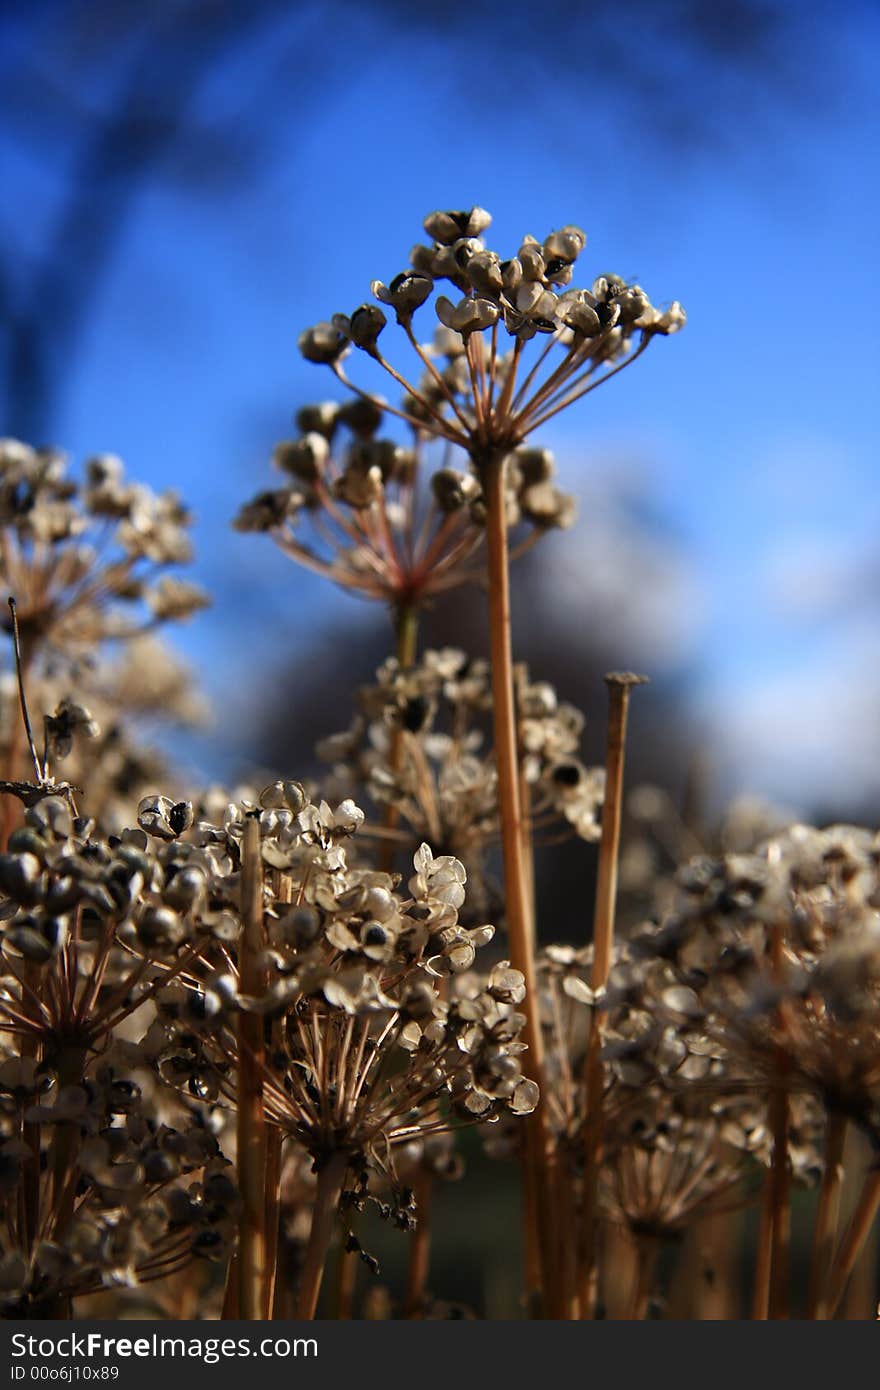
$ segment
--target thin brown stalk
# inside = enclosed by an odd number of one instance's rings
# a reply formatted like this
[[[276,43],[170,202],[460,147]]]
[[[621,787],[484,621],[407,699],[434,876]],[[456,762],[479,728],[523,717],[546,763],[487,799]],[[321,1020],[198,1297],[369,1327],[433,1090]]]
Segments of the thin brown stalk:
[[[509,412],[524,346],[523,339],[517,338],[503,387],[497,401],[493,414],[493,422],[496,426],[504,423]]]
[[[606,778],[595,904],[593,941],[592,985],[595,990],[606,985],[611,965],[616,905],[625,749],[630,694],[634,686],[646,683],[646,678],[626,672],[612,672],[605,677],[609,695],[609,715],[606,752]]]
[[[262,1018],[242,1011],[239,1015],[237,1146],[241,1207],[238,1254],[238,1317],[247,1320],[261,1320],[265,1315],[265,1288],[267,1265],[266,1214],[266,1130],[263,1103],[264,1036]],[[245,823],[242,850],[241,887],[242,931],[239,964],[240,989],[243,995],[259,996],[263,985],[263,886],[259,818],[251,816]]]
[[[425,352],[413,331],[411,321],[407,321],[403,325],[409,341],[419,357],[423,365],[428,371],[441,391],[464,431],[469,429],[469,423],[459,407],[454,394],[450,389],[431,357]]]
[[[820,1188],[813,1238],[808,1299],[808,1317],[821,1320],[827,1316],[827,1282],[833,1251],[837,1236],[844,1171],[843,1159],[847,1128],[847,1118],[838,1110],[828,1112],[823,1176]]]
[[[263,1319],[271,1320],[276,1286],[280,1223],[280,1189],[283,1133],[277,1126],[268,1126],[266,1136],[266,1189],[265,1193],[266,1211],[265,1221],[266,1231],[266,1269],[264,1283],[264,1306]]]
[[[605,677],[610,699],[606,751],[606,779],[594,914],[591,984],[594,991],[605,989],[612,961],[616,905],[626,737],[630,696],[633,686],[645,683],[646,678],[626,672],[612,672]],[[582,1318],[594,1316],[596,1285],[594,1272],[598,1199],[598,1177],[601,1153],[604,1074],[601,1057],[601,1016],[595,1012],[591,1019],[584,1074],[585,1106],[585,1147],[582,1197],[580,1303]]]
[[[231,1255],[228,1267],[221,1316],[223,1320],[237,1320],[239,1303],[238,1253],[235,1249]]]
[[[529,1072],[543,1092],[543,1049],[523,847],[513,670],[505,488],[507,455],[499,451],[482,458],[478,453],[474,460],[483,478],[487,509],[489,607],[495,754],[497,766],[506,909],[510,957],[513,967],[523,974],[526,990],[524,1039],[528,1048]],[[550,1305],[556,1274],[552,1259],[552,1196],[549,1183],[551,1138],[545,1105],[539,1104],[534,1116],[526,1121],[526,1162],[534,1165],[533,1183],[537,1199],[538,1238],[542,1249],[542,1288]]]
[[[532,804],[531,790],[525,775],[524,760],[520,759],[519,787],[521,814],[522,851],[529,916],[529,927],[531,947],[533,953],[536,947],[536,896]],[[515,671],[515,675],[518,711],[522,704],[522,693],[526,675],[526,667],[518,666]],[[521,741],[518,722],[518,742],[521,746]]]
[[[857,1205],[842,1243],[834,1261],[829,1281],[826,1309],[826,1315],[829,1319],[834,1317],[846,1291],[848,1282],[871,1231],[880,1208],[880,1169],[875,1168],[868,1171]]]
[[[523,1269],[525,1288],[525,1311],[528,1318],[539,1318],[541,1314],[541,1282],[542,1268],[541,1264],[539,1206],[535,1184],[536,1177],[534,1167],[525,1151],[525,1134],[520,1135],[520,1167],[522,1174],[523,1194]]]
[[[407,1274],[405,1298],[405,1316],[409,1319],[420,1318],[424,1309],[430,1262],[431,1234],[431,1208],[433,1193],[433,1183],[430,1174],[420,1173],[415,1183],[417,1225],[411,1239]]]
[[[627,1314],[627,1320],[644,1320],[647,1314],[659,1249],[658,1240],[648,1237],[639,1237],[636,1243],[636,1267]]]
[[[844,1298],[839,1306],[837,1316],[850,1321],[876,1320],[878,1304],[876,1277],[880,1244],[878,1228],[876,1222],[864,1243],[848,1282]],[[843,1163],[844,1169],[843,1191],[841,1204],[849,1216],[852,1206],[851,1198],[858,1196],[866,1166],[872,1162],[873,1146],[865,1133],[849,1125]]]
[[[790,1202],[791,1170],[788,1150],[790,1109],[786,1078],[788,1062],[784,1047],[777,1048],[777,1078],[768,1103],[768,1118],[773,1141],[771,1166],[767,1176],[771,1223],[770,1262],[767,1315],[771,1320],[787,1317],[789,1286],[790,1231],[791,1225]],[[770,959],[774,978],[781,983],[784,973],[784,932],[781,923],[771,929],[769,941]],[[781,1007],[777,1012],[780,1026],[785,1029],[787,1019]]]
[[[63,1247],[74,1215],[78,1177],[77,1166],[81,1138],[79,1123],[74,1121],[58,1123],[54,1128],[50,1153],[50,1163],[52,1179],[50,1210],[45,1215],[51,1226],[51,1238]],[[86,1049],[79,1047],[69,1047],[62,1050],[57,1061],[57,1077],[58,1089],[82,1084],[86,1060]],[[58,1319],[69,1319],[72,1315],[72,1299],[60,1293],[50,1299],[46,1315]]]
[[[76,1184],[70,1184],[69,1177],[76,1163],[80,1137],[79,1124],[74,1123],[60,1123],[55,1127],[51,1153],[53,1220],[53,1238],[62,1241],[73,1214]],[[59,1091],[67,1087],[82,1085],[86,1059],[86,1050],[80,1046],[63,1049],[59,1057],[57,1067],[57,1079]]]
[[[595,1314],[597,1286],[596,1256],[598,1199],[598,1179],[602,1139],[602,1098],[604,1075],[601,1059],[601,1029],[595,1021],[591,1021],[586,1060],[585,1077],[584,1172],[582,1183],[580,1234],[581,1250],[579,1285],[580,1317],[590,1320]]]
[[[264,1319],[272,1320],[275,1300],[280,1233],[281,1207],[281,1177],[283,1158],[283,1131],[276,1126],[266,1126],[266,1186],[265,1190],[266,1212],[266,1265],[264,1299]],[[291,903],[293,884],[290,876],[276,869],[273,874],[273,884],[277,902]],[[280,1024],[276,1021],[272,1026],[272,1043],[275,1047],[281,1043]],[[265,1105],[265,1071],[263,1075]]]
[[[772,1244],[768,1316],[772,1319],[786,1318],[788,1314],[789,1260],[790,1254],[790,1165],[788,1149],[789,1135],[789,1100],[785,1085],[778,1085],[771,1098],[771,1127],[773,1135],[773,1157],[769,1176],[772,1207]]]
[[[346,1154],[337,1152],[330,1155],[318,1171],[317,1182],[310,1233],[301,1274],[296,1307],[296,1319],[311,1320],[315,1317],[326,1260],[336,1218],[347,1165]]]

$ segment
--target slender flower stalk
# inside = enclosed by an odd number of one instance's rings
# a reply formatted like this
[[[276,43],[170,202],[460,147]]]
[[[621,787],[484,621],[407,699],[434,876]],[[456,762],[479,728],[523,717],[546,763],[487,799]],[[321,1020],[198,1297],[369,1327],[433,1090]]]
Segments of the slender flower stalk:
[[[791,1181],[789,1151],[789,1098],[785,1085],[780,1083],[771,1098],[771,1123],[773,1138],[773,1158],[769,1176],[771,1196],[772,1218],[771,1269],[768,1315],[772,1320],[787,1317],[789,1291],[789,1269],[791,1234],[791,1218],[790,1203]]]
[[[808,1298],[808,1317],[820,1320],[827,1316],[827,1286],[837,1234],[844,1174],[843,1163],[848,1123],[846,1116],[833,1109],[827,1119],[823,1174],[818,1200],[811,1256]]]
[[[860,1196],[839,1250],[835,1257],[830,1276],[826,1316],[831,1318],[835,1316],[846,1292],[847,1285],[880,1211],[880,1169],[872,1168],[866,1176]]]
[[[790,1212],[790,1186],[789,1138],[790,1106],[785,1077],[788,1069],[785,1051],[780,1047],[777,1053],[777,1070],[768,1105],[768,1118],[772,1141],[771,1162],[765,1177],[765,1191],[755,1284],[754,1317],[779,1319],[787,1316],[791,1217]],[[775,923],[770,934],[770,958],[772,975],[778,980],[782,980],[784,968],[784,937],[781,925]],[[781,1007],[778,1011],[780,1027],[785,1029],[785,1013]]]
[[[268,1257],[266,1223],[267,1166],[266,1131],[263,1102],[264,1028],[262,1017],[241,1011],[238,1021],[239,1043],[238,1067],[237,1130],[239,1182],[242,1197],[237,1268],[239,1317],[248,1321],[266,1318]],[[263,886],[259,820],[251,816],[245,823],[242,847],[241,886],[241,909],[242,927],[239,969],[241,994],[261,998],[265,987],[262,959],[265,947],[263,924]]]
[[[609,696],[605,793],[594,913],[591,987],[595,994],[606,989],[613,956],[626,737],[630,696],[633,687],[645,683],[647,678],[626,672],[612,672],[605,677]],[[590,1021],[584,1073],[585,1105],[585,1142],[581,1221],[582,1263],[580,1279],[580,1315],[587,1318],[594,1316],[596,1296],[595,1267],[597,1228],[597,1188],[602,1139],[602,1117],[604,1078],[601,1056],[602,1040],[602,1015],[593,1011]]]
[[[319,1169],[309,1237],[297,1296],[296,1315],[298,1319],[310,1320],[315,1318],[328,1253],[336,1220],[348,1159],[345,1154],[336,1152],[330,1155]]]
[[[647,1235],[636,1240],[636,1266],[627,1316],[627,1320],[644,1320],[647,1314],[659,1251],[659,1243],[654,1237]]]
[[[395,611],[396,657],[399,669],[406,670],[415,664],[418,654],[418,638],[419,608],[414,602],[400,604]],[[394,843],[393,834],[398,822],[397,808],[389,801],[384,809],[382,821],[384,830],[389,833],[384,840],[380,852],[380,864],[383,871],[390,872],[394,863]],[[399,770],[404,754],[404,732],[402,728],[393,733],[390,758],[393,771]]]
[[[489,610],[495,748],[504,871],[506,913],[511,964],[523,974],[526,988],[524,1038],[529,1050],[531,1071],[540,1089],[543,1084],[543,1047],[533,949],[529,887],[524,852],[512,647],[507,535],[504,512],[506,454],[500,452],[480,461],[487,504]],[[536,1199],[533,1213],[539,1238],[534,1243],[541,1254],[541,1284],[547,1312],[554,1307],[558,1266],[554,1257],[555,1224],[553,1220],[552,1141],[545,1108],[539,1107],[525,1132],[525,1163],[531,1171],[525,1179]]]
[[[359,1252],[353,1248],[349,1249],[345,1244],[340,1244],[336,1270],[335,1314],[336,1320],[352,1320],[359,1262]]]
[[[416,1226],[412,1237],[407,1272],[404,1305],[405,1316],[409,1319],[419,1318],[422,1314],[425,1303],[430,1264],[431,1236],[431,1208],[433,1197],[433,1178],[426,1172],[421,1172],[416,1180],[415,1190],[416,1210]]]
[[[678,303],[662,314],[652,307],[643,290],[614,277],[598,277],[590,291],[567,288],[586,239],[579,227],[567,226],[540,241],[526,236],[517,256],[505,260],[485,247],[480,235],[492,221],[485,209],[433,212],[423,224],[434,245],[414,248],[411,267],[387,284],[374,280],[371,290],[380,304],[391,306],[424,375],[413,383],[377,345],[388,321],[381,308],[369,303],[304,332],[299,343],[305,358],[325,365],[366,404],[382,409],[384,403],[355,385],[340,364],[353,346],[373,359],[406,393],[400,415],[426,436],[460,448],[470,468],[450,492],[449,479],[443,486],[456,512],[466,495],[485,524],[496,760],[510,960],[526,981],[525,1036],[535,1077],[542,1081],[542,1038],[535,978],[530,881],[524,851],[524,820],[518,756],[509,585],[511,507],[552,525],[571,520],[552,481],[552,467],[540,452],[521,449],[530,432],[636,360],[656,335],[676,332],[686,320]],[[525,1148],[534,1217],[540,1236],[543,1293],[548,1311],[560,1308],[557,1222],[553,1218],[553,1153],[550,1129],[543,1108],[527,1126]],[[456,302],[439,295],[434,306],[443,328],[437,348],[448,360],[441,369],[415,340],[412,316],[445,278],[464,296]],[[498,327],[502,323],[513,340],[512,351],[498,352]],[[546,335],[545,345],[528,361],[526,347],[538,335]]]

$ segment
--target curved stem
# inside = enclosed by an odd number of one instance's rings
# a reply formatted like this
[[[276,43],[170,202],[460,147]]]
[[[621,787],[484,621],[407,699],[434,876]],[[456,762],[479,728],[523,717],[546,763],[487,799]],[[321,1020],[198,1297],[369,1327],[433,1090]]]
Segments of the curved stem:
[[[658,1245],[655,1239],[644,1237],[637,1240],[635,1278],[633,1284],[627,1316],[627,1320],[644,1320],[647,1314],[658,1252]]]
[[[824,1169],[819,1195],[813,1240],[808,1301],[808,1318],[821,1319],[827,1317],[827,1282],[838,1225],[843,1178],[843,1157],[847,1128],[847,1118],[839,1111],[831,1110],[827,1118]]]
[[[830,1318],[834,1317],[846,1291],[848,1282],[871,1230],[880,1208],[880,1169],[874,1168],[867,1174],[859,1200],[841,1247],[837,1255],[830,1277],[826,1316]]]

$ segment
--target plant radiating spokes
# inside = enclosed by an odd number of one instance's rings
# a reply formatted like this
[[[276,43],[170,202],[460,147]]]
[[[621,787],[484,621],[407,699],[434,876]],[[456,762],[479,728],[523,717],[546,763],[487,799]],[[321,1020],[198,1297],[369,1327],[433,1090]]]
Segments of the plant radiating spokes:
[[[534,972],[534,932],[517,736],[509,590],[509,500],[517,453],[529,434],[636,360],[657,335],[676,332],[685,318],[678,303],[662,314],[653,308],[643,290],[610,275],[597,278],[589,291],[572,288],[573,267],[587,240],[579,228],[568,226],[539,242],[527,236],[516,256],[504,260],[479,238],[492,219],[482,208],[464,212],[436,212],[424,221],[434,245],[414,248],[411,269],[395,277],[388,286],[374,280],[373,295],[392,310],[422,374],[415,382],[390,362],[378,344],[388,322],[382,310],[369,302],[301,334],[300,347],[306,359],[327,365],[360,401],[404,420],[416,434],[458,447],[470,464],[464,479],[479,489],[480,512],[487,532],[487,565],[496,759],[510,959],[526,980],[526,1039],[536,1077],[543,1088],[543,1045]],[[545,1307],[554,1311],[558,1236],[548,1204],[555,1158],[545,1110],[540,1107],[528,1130],[526,1187],[536,1199],[526,1206],[532,1248],[540,1250]],[[375,361],[405,393],[401,407],[391,407],[352,381],[342,364],[353,347]],[[413,316],[431,297],[438,281],[449,281],[462,295],[456,304],[441,294],[434,305],[443,330],[434,348],[421,346],[413,329]],[[559,514],[559,502],[548,476],[537,481],[547,491],[548,515]],[[499,347],[500,330],[514,340],[508,352]],[[375,468],[375,487],[382,492],[381,469]]]
[[[300,436],[275,452],[291,483],[245,507],[240,526],[267,531],[295,557],[393,609],[396,651],[362,697],[361,723],[328,743],[334,770],[323,798],[292,781],[189,801],[150,790],[162,782],[116,731],[120,703],[142,710],[167,704],[174,678],[135,658],[111,692],[87,657],[168,617],[183,616],[203,601],[191,586],[149,580],[152,569],[185,558],[187,517],[177,502],[127,484],[115,459],[93,460],[83,490],[70,483],[56,454],[0,445],[0,564],[17,601],[17,681],[1,692],[9,761],[4,788],[25,810],[0,860],[0,1235],[0,1307],[9,1316],[67,1317],[80,1297],[111,1288],[156,1288],[174,1316],[218,1305],[226,1271],[225,1316],[315,1316],[329,1247],[340,1247],[339,1316],[351,1312],[353,1260],[369,1265],[367,1208],[408,1232],[420,1222],[407,1280],[406,1315],[438,1315],[428,1293],[432,1186],[461,1170],[454,1132],[480,1124],[490,1153],[522,1157],[529,1308],[555,1317],[652,1316],[668,1272],[663,1245],[681,1244],[670,1317],[708,1308],[710,1286],[738,1289],[733,1221],[762,1198],[751,1309],[756,1317],[788,1315],[793,1186],[818,1186],[806,1310],[816,1319],[836,1316],[880,1211],[880,1177],[870,1163],[850,1201],[854,1138],[876,1150],[880,1137],[880,852],[875,834],[845,825],[822,832],[739,815],[710,843],[693,808],[678,822],[669,796],[644,786],[629,802],[630,819],[656,832],[676,870],[665,873],[639,840],[620,843],[624,736],[632,676],[612,675],[605,781],[578,762],[580,718],[512,662],[507,558],[516,525],[531,526],[522,545],[572,518],[547,454],[526,436],[683,322],[678,306],[658,316],[639,289],[604,276],[586,293],[569,288],[584,236],[568,227],[502,261],[481,244],[487,213],[433,213],[411,269],[373,292],[395,314],[420,376],[404,372],[379,350],[385,315],[373,304],[308,332],[302,346],[349,383],[342,358],[357,347],[405,393],[396,407],[356,385],[354,403],[301,411]],[[535,849],[560,821],[593,840],[603,806],[592,946],[535,948]],[[491,619],[491,667],[452,651],[417,653],[418,611],[431,596],[480,572],[486,545]],[[481,969],[493,845],[503,843],[509,957]],[[442,327],[427,348],[416,339],[412,320],[445,278],[458,294],[435,302]],[[617,929],[617,874],[630,890],[641,875],[645,923]],[[286,1277],[288,1229],[298,1219],[305,1249],[294,1300]],[[379,432],[400,417],[414,433],[405,449]],[[479,716],[495,712],[495,747],[480,749]],[[350,793],[364,789],[382,815],[370,823]],[[299,533],[295,517],[311,519],[314,544]],[[90,556],[77,540],[85,528],[97,543]]]

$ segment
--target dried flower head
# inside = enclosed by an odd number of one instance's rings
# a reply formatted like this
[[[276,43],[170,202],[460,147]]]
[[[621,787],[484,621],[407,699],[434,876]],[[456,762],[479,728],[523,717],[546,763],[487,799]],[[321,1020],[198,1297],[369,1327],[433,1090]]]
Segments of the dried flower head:
[[[192,553],[188,534],[191,516],[173,492],[157,495],[144,485],[128,482],[120,459],[105,454],[86,461],[84,481],[78,482],[69,475],[65,456],[55,450],[37,450],[15,440],[0,441],[0,570],[5,588],[16,595],[24,659],[27,664],[39,651],[74,661],[89,657],[104,640],[133,637],[163,621],[185,617],[208,602],[198,587],[171,579],[164,570],[188,562]]]
[[[493,706],[488,662],[470,659],[458,649],[427,650],[417,664],[405,668],[393,657],[377,670],[376,682],[359,690],[359,712],[349,729],[322,741],[317,752],[334,766],[332,788],[361,787],[375,805],[395,810],[397,829],[375,827],[375,833],[412,851],[423,838],[467,865],[472,909],[502,908],[501,895],[491,889],[487,857],[500,838],[497,777],[493,751],[486,737],[487,718]],[[520,736],[523,774],[531,793],[531,823],[538,842],[567,833],[597,840],[603,791],[603,770],[585,768],[579,757],[583,717],[575,708],[559,701],[553,688],[545,682],[532,683],[523,669],[519,686]]]
[[[375,299],[392,311],[423,373],[414,384],[383,353],[388,317],[374,305],[363,304],[350,315],[340,315],[301,334],[300,348],[306,359],[328,365],[340,381],[368,402],[375,399],[352,383],[342,363],[354,348],[379,363],[406,392],[402,408],[393,410],[416,429],[461,446],[475,460],[488,453],[517,449],[531,432],[639,356],[655,336],[672,334],[684,325],[685,314],[677,302],[664,311],[655,310],[642,288],[611,275],[599,275],[588,289],[573,287],[574,268],[587,240],[581,228],[568,225],[539,241],[528,235],[515,255],[504,257],[487,247],[482,236],[492,220],[485,210],[434,212],[423,223],[432,243],[414,247],[409,268],[386,284],[377,280],[371,285]],[[434,308],[442,329],[433,346],[423,347],[415,336],[413,319],[444,281],[452,287],[454,298],[436,294]],[[499,338],[502,330],[514,344],[506,351]],[[531,361],[524,350],[532,340],[537,340]]]

